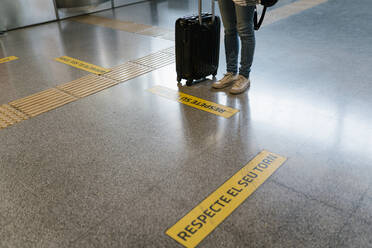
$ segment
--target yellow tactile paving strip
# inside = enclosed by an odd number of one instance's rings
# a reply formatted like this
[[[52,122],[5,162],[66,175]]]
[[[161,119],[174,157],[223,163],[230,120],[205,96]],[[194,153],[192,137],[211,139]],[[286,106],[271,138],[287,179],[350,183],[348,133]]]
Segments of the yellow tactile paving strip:
[[[169,53],[166,53],[161,51],[144,57],[133,61],[135,63],[152,68],[157,69],[173,63],[175,62],[175,56]]]
[[[80,23],[90,24],[113,29],[118,30],[154,37],[160,38],[173,41],[175,39],[175,35],[173,31],[159,27],[146,25],[127,21],[122,21],[103,17],[92,15],[83,16],[70,19]]]
[[[90,74],[81,78],[29,96],[16,100],[4,105],[0,106],[0,129],[2,129],[15,124],[19,122],[52,110],[79,99],[96,93],[108,88],[127,81],[167,65],[174,63],[175,57],[172,51],[176,48],[172,47],[157,52],[152,55],[146,56],[137,60],[127,62],[121,65],[114,67],[110,72],[100,75]],[[154,58],[159,55],[159,59]]]
[[[138,34],[150,36],[155,37],[161,37],[166,35],[171,32],[170,31],[170,30],[155,26],[148,29],[142,31],[136,32]]]
[[[163,40],[175,41],[175,32],[171,31],[166,34],[159,36],[155,36],[158,38],[165,39]]]
[[[10,105],[28,116],[33,117],[54,109],[71,102],[72,102],[78,99],[57,89],[52,88],[30,96],[8,103]]]
[[[103,90],[118,84],[118,82],[105,78],[100,77],[95,75],[89,75],[73,81],[62,85],[56,87],[64,92],[79,98],[85,97]]]
[[[167,53],[173,55],[175,55],[175,47],[172,47],[162,50],[163,53]]]
[[[116,67],[112,69],[112,71],[103,75],[103,77],[105,77],[120,82],[127,81],[134,78],[147,73],[153,71],[153,68],[148,67],[131,62],[128,62],[124,64]]]
[[[6,104],[0,106],[0,129],[5,128],[9,126],[17,123],[23,120],[29,119],[28,118],[26,115],[19,111]]]
[[[82,23],[95,25],[113,29],[125,31],[134,33],[135,32],[139,32],[147,30],[152,28],[152,26],[130,22],[124,21],[115,20],[108,18],[92,15],[87,15],[85,16],[84,16],[73,18],[71,20]]]

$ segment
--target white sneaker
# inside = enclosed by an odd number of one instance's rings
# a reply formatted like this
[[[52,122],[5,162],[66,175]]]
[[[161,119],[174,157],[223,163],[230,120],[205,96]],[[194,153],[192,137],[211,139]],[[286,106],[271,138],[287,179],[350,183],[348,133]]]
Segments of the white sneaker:
[[[250,80],[241,75],[239,75],[237,80],[235,82],[233,86],[230,90],[230,93],[233,94],[239,94],[245,91],[250,85]]]
[[[234,82],[234,81],[238,79],[238,75],[231,73],[226,73],[222,79],[212,84],[212,87],[218,89],[224,88],[228,86]]]

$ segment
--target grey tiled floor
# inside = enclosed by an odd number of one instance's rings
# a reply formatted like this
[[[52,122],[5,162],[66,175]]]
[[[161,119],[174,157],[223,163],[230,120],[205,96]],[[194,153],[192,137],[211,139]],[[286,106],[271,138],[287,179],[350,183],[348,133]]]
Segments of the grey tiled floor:
[[[288,161],[210,235],[201,243],[199,247],[372,247],[372,120],[371,75],[372,33],[370,28],[372,4],[369,0],[355,0],[351,6],[335,0],[323,4],[265,27],[257,33],[257,48],[249,92],[236,96],[230,96],[226,90],[211,90],[211,80],[189,87],[176,87],[175,65],[170,65],[0,131],[0,247],[180,247],[175,241],[165,235],[165,231],[241,168],[261,150],[265,149],[288,157]],[[111,67],[174,45],[171,41],[66,20],[59,23],[52,23],[14,31],[0,38],[1,45],[0,57],[15,55],[21,59],[0,65],[0,105],[84,76],[86,72],[52,61],[56,57],[66,55],[106,67]],[[194,1],[167,0],[146,2],[95,14],[100,16],[172,29],[176,18],[194,12],[197,6]],[[156,85],[161,85],[211,101],[237,108],[240,112],[228,120],[152,94],[145,90]],[[221,54],[219,77],[224,74],[225,58],[223,48]],[[282,0],[278,8],[290,4],[293,0]]]

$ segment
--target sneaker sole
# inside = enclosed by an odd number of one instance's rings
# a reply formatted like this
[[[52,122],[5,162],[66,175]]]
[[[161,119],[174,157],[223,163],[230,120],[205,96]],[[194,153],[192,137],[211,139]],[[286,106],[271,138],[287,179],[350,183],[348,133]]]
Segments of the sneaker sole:
[[[213,88],[216,89],[222,89],[227,87],[231,85],[233,82],[231,82],[231,83],[220,86],[216,86],[212,85]]]

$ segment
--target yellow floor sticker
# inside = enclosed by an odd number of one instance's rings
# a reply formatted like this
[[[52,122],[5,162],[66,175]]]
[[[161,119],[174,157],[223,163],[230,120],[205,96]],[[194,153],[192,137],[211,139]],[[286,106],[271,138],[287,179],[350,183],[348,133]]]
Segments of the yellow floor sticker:
[[[16,60],[19,58],[15,56],[8,56],[10,57],[1,58],[0,60],[0,64],[3,63],[4,63],[11,61]]]
[[[212,102],[203,99],[177,91],[161,86],[156,86],[147,90],[161,96],[184,104],[204,111],[227,118],[229,118],[235,114],[240,111],[238,109],[234,109],[229,107]]]
[[[98,66],[92,64],[76,59],[67,56],[63,56],[61,57],[55,59],[55,60],[62,63],[81,69],[98,75],[102,75],[103,74],[111,71],[112,70],[108,69]]]
[[[238,207],[286,161],[285,157],[264,150],[214,192],[210,195],[172,227],[165,233],[187,248],[196,246],[208,235]]]

